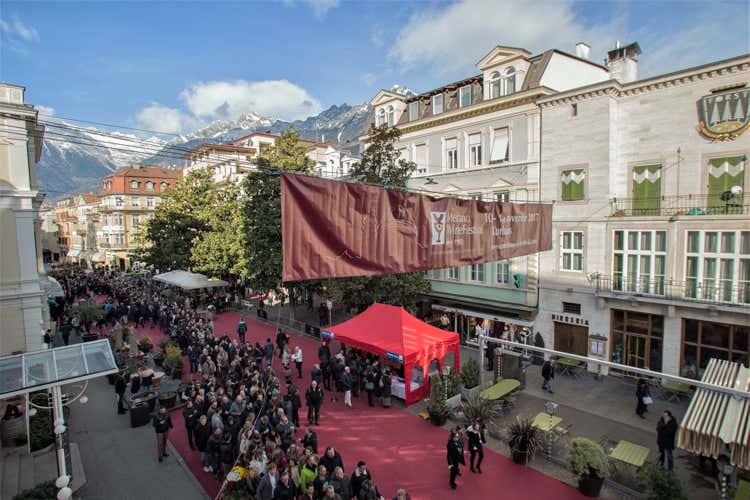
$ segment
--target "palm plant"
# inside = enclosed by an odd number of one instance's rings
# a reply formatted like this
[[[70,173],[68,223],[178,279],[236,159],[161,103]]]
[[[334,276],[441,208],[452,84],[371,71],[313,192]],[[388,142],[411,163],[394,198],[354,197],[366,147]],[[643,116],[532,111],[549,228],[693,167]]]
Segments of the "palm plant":
[[[73,306],[72,311],[72,315],[79,319],[80,324],[85,326],[88,331],[90,326],[101,319],[105,314],[104,307],[91,300],[82,300]]]
[[[478,423],[485,429],[495,418],[500,417],[501,408],[501,404],[499,400],[493,400],[484,398],[477,394],[467,397],[463,403],[462,408],[467,425]]]
[[[534,426],[530,418],[524,419],[516,419],[508,425],[508,432],[509,444],[514,462],[525,465],[543,448],[544,443],[541,430]]]

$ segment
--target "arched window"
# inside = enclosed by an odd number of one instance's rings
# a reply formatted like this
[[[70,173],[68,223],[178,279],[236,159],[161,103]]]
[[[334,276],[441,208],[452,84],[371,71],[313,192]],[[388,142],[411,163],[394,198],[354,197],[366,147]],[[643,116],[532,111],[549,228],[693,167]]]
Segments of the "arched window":
[[[491,73],[489,80],[489,95],[491,99],[499,97],[501,94],[501,76],[499,72],[495,71],[495,72]]]
[[[147,181],[145,185],[147,191],[153,191],[155,186],[154,182],[150,181]]]
[[[168,186],[167,182],[161,182],[160,185],[160,191],[162,191],[162,192],[166,190]]]
[[[377,113],[376,122],[376,126],[380,126],[385,123],[386,118],[385,115],[386,113],[384,108],[380,108]]]
[[[130,183],[130,189],[135,190],[139,189],[139,182],[136,180],[131,180]]]
[[[395,112],[393,106],[388,106],[387,111],[387,122],[389,126],[394,126],[395,124]]]
[[[504,80],[504,95],[508,95],[514,93],[516,88],[515,85],[515,69],[512,67],[510,67],[505,70],[503,81]]]

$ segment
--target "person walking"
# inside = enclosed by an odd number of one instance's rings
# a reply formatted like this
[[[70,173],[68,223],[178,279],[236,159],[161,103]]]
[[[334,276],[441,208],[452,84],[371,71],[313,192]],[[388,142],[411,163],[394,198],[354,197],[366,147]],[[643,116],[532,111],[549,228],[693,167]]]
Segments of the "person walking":
[[[291,357],[291,359],[295,364],[298,374],[298,378],[302,378],[303,353],[300,346],[295,346],[295,350]]]
[[[554,371],[556,360],[553,356],[543,363],[542,372],[543,382],[542,389],[552,394],[554,393],[551,387],[551,382],[554,377]]]
[[[194,443],[200,455],[201,463],[204,472],[210,472],[208,456],[206,452],[207,450],[207,444],[212,432],[211,426],[206,415],[201,415],[194,430]]]
[[[450,472],[450,487],[455,490],[457,487],[455,480],[460,474],[460,465],[465,465],[463,447],[459,439],[459,434],[455,432],[452,432],[447,444],[447,459]]]
[[[274,492],[277,487],[278,477],[277,465],[273,462],[270,462],[266,473],[259,483],[256,495],[256,500],[273,500],[274,496]]]
[[[636,393],[637,400],[636,413],[640,418],[645,419],[644,414],[648,411],[647,406],[650,400],[650,393],[647,381],[643,377],[639,377],[637,382]]]
[[[352,407],[351,396],[352,398],[352,389],[353,383],[352,378],[349,366],[345,367],[341,377],[341,387],[344,392],[344,402],[347,407]]]
[[[312,381],[311,385],[307,390],[305,395],[306,403],[308,407],[308,425],[313,425],[311,424],[319,425],[319,418],[321,405],[323,404],[324,398],[324,390],[318,385],[316,381]]]
[[[275,349],[274,344],[272,343],[270,338],[267,338],[266,342],[263,348],[264,356],[266,360],[266,364],[270,366],[271,365]]]
[[[217,427],[213,431],[207,442],[206,450],[210,472],[212,472],[217,479],[220,477],[221,465],[221,455],[222,433],[222,429]]]
[[[375,388],[375,384],[376,376],[374,369],[372,367],[368,367],[365,373],[365,382],[364,387],[368,397],[368,404],[370,407],[374,406],[373,399],[374,392]]]
[[[156,432],[157,442],[157,457],[159,462],[163,462],[163,457],[170,456],[166,452],[166,445],[169,431],[173,426],[170,415],[166,411],[166,407],[160,407],[158,412],[152,421]]]
[[[117,395],[118,399],[118,414],[122,414],[126,413],[124,405],[124,397],[127,387],[126,371],[121,371],[116,375],[115,382],[115,391]]]
[[[191,450],[195,450],[194,437],[194,432],[198,422],[199,414],[197,409],[195,408],[192,400],[188,400],[183,411],[182,411],[186,430],[188,443]]]
[[[365,481],[372,480],[372,477],[364,461],[360,461],[357,463],[357,467],[352,473],[350,482],[351,484],[351,490],[354,497],[358,496],[360,492]]]
[[[244,345],[245,343],[245,338],[247,330],[247,324],[246,324],[244,316],[240,318],[240,320],[236,328],[236,329],[240,343],[240,344]]]
[[[483,459],[483,445],[486,441],[484,434],[484,429],[479,425],[481,424],[475,422],[474,424],[467,428],[468,441],[470,454],[470,471],[472,472],[482,473],[481,466]],[[475,460],[478,456],[478,459],[475,466]]]
[[[659,451],[659,463],[663,468],[666,454],[667,470],[672,471],[674,463],[673,452],[675,445],[675,438],[678,428],[677,423],[672,414],[669,410],[665,410],[662,415],[657,424],[657,443]]]

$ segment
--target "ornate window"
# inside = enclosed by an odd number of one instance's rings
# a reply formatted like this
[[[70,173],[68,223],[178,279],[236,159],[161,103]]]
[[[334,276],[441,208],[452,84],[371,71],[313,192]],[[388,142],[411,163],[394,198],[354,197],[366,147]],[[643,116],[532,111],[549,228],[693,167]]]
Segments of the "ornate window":
[[[386,112],[384,108],[380,108],[377,113],[376,120],[376,126],[380,126],[384,124],[386,120]]]
[[[139,188],[140,183],[136,180],[131,180],[130,183],[130,189],[133,190],[138,190]]]
[[[505,70],[503,78],[503,95],[508,95],[513,93],[516,91],[515,78],[515,68],[510,67]]]
[[[388,106],[387,111],[387,122],[389,126],[394,126],[395,124],[395,111],[393,107],[394,106]]]
[[[491,74],[489,80],[489,95],[491,99],[499,97],[501,94],[501,77],[500,72],[496,71]]]

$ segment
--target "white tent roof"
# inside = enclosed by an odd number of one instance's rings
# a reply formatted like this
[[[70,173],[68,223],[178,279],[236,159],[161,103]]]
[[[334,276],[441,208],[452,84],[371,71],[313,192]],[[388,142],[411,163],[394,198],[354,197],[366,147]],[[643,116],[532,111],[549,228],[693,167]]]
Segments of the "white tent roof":
[[[178,270],[160,274],[153,278],[158,281],[187,290],[218,287],[229,285],[226,281],[215,279],[209,279],[204,275],[181,270]]]
[[[54,278],[45,274],[44,276],[40,276],[40,284],[42,289],[46,294],[48,298],[65,297],[64,291],[60,283]]]
[[[727,394],[699,388],[694,395],[680,426],[678,441],[678,447],[694,453],[710,456],[717,458],[726,444],[731,450],[731,464],[746,470],[750,468],[750,401]],[[715,358],[710,360],[702,377],[702,381],[724,387],[747,391],[750,378],[750,370],[741,364]]]

